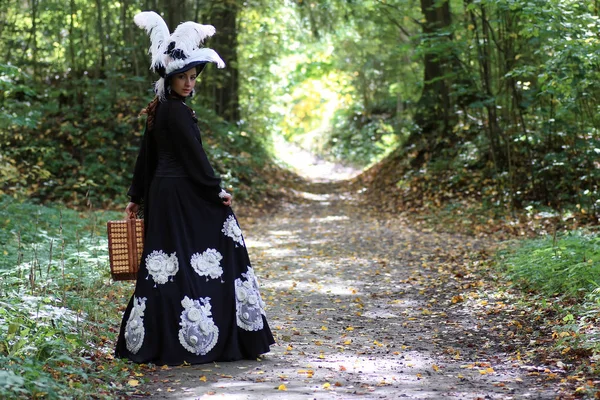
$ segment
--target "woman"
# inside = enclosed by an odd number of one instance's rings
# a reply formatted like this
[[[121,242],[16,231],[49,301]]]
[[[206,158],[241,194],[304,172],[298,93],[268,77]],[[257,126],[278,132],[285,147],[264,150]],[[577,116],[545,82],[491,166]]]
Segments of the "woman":
[[[133,181],[128,193],[131,198],[125,212],[133,218],[142,204],[145,221],[145,241],[135,291],[124,314],[115,355],[137,362],[172,365],[250,359],[267,352],[274,340],[265,318],[264,305],[258,290],[258,284],[249,260],[241,230],[231,209],[231,195],[222,190],[204,151],[193,111],[184,102],[192,94],[196,77],[208,62],[215,62],[221,69],[225,65],[214,50],[199,47],[203,40],[216,32],[212,26],[188,22],[181,24],[171,36],[163,19],[154,12],[142,12],[133,18],[137,25],[147,30],[151,38],[152,69],[162,76],[155,86],[157,96],[147,107],[148,120],[134,172]]]

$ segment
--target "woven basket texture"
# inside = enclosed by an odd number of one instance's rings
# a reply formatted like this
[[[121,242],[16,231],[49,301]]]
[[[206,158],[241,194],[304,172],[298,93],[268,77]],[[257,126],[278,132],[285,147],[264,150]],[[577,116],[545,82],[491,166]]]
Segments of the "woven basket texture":
[[[136,279],[143,250],[144,234],[144,225],[142,219],[128,219],[130,220],[107,221],[108,244],[111,276],[116,281]]]

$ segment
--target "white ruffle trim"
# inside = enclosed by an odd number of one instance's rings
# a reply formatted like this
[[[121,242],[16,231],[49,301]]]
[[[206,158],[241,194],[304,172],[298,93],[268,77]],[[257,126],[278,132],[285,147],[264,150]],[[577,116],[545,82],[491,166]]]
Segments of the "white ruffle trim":
[[[220,193],[218,195],[219,198],[224,199],[227,197],[225,196],[231,195],[223,189],[221,189]]]

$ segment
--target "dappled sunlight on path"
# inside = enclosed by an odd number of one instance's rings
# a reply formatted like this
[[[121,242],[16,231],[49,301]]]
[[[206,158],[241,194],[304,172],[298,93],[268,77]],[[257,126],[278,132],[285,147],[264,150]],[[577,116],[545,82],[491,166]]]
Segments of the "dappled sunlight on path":
[[[467,302],[454,302],[456,285],[464,285],[438,275],[442,265],[449,267],[469,262],[471,256],[487,245],[470,238],[414,229],[406,221],[372,215],[338,184],[334,190],[325,184],[307,184],[298,193],[306,193],[298,201],[281,207],[276,214],[264,217],[241,219],[247,245],[260,282],[270,324],[278,343],[262,360],[180,367],[157,371],[147,390],[156,398],[183,399],[440,399],[548,399],[557,397],[555,393],[524,373],[504,351],[511,340],[498,340],[498,334],[486,325],[485,317],[466,307]]]

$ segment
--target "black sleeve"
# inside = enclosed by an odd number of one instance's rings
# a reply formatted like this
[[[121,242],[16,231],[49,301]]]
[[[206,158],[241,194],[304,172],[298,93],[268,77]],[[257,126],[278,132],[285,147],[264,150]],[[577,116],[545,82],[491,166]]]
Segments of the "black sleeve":
[[[145,180],[147,173],[146,168],[147,170],[148,144],[148,138],[149,134],[146,125],[146,128],[142,138],[134,169],[134,173],[131,186],[126,194],[130,197],[130,201],[137,204],[141,204],[144,196],[145,186]]]
[[[193,181],[202,187],[206,199],[215,203],[222,204],[219,194],[221,191],[221,179],[216,176],[203,148],[199,130],[190,108],[182,102],[178,101],[169,101],[169,130],[177,152],[187,174]]]

